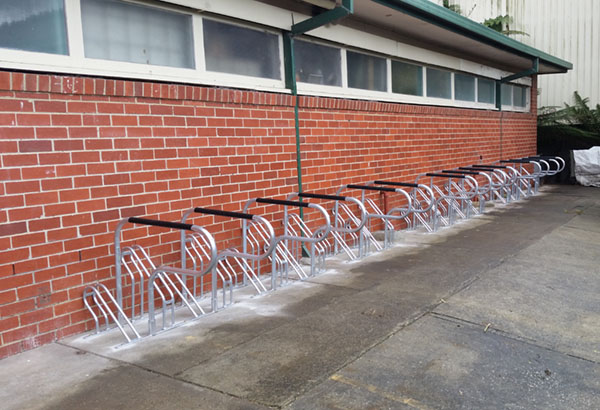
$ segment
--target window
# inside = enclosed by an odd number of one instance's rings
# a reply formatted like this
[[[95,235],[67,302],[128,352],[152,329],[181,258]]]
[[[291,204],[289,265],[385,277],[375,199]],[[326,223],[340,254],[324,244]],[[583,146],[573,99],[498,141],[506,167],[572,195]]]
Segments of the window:
[[[2,0],[0,15],[0,47],[21,50],[67,55],[68,49],[64,4],[63,0]]]
[[[191,16],[150,7],[110,0],[81,0],[81,8],[85,57],[146,64],[188,68],[194,68]]]
[[[495,104],[495,81],[490,79],[478,78],[477,80],[478,84],[477,101],[481,103]]]
[[[501,101],[502,105],[511,106],[512,106],[512,91],[513,87],[512,85],[503,83],[501,86]]]
[[[206,64],[206,70],[211,71],[281,80],[279,40],[277,35],[253,29],[207,19],[203,19],[204,48]]]
[[[455,80],[455,99],[463,101],[475,101],[475,77],[473,76],[459,73],[455,73],[454,82]]]
[[[451,84],[451,72],[430,68],[428,67],[426,71],[427,75],[427,97],[433,97],[450,99],[452,95]]]
[[[296,80],[301,82],[333,86],[342,86],[341,73],[341,50],[338,48],[315,44],[307,41],[295,40],[294,47],[296,70]]]
[[[347,65],[348,87],[376,91],[387,91],[387,64],[385,58],[377,57],[351,51],[347,51]]]
[[[398,61],[392,61],[392,92],[396,93],[423,96],[423,70],[421,66],[406,63]]]
[[[521,108],[525,108],[527,99],[526,96],[527,88],[519,86],[513,86],[513,100],[514,106]]]

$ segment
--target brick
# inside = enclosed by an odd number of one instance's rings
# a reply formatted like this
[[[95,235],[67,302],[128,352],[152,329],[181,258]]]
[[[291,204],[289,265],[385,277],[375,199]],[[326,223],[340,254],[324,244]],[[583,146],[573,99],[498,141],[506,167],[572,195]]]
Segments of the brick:
[[[97,105],[97,109],[98,113],[124,113],[124,106],[123,104],[111,103],[98,103]]]
[[[15,290],[10,290],[4,291],[0,291],[0,305],[3,305],[17,301],[16,300],[16,294]],[[1,329],[1,324],[0,327]]]
[[[64,203],[60,204],[55,204],[44,205],[44,215],[48,217],[57,216],[74,213],[75,211],[75,203]]]
[[[38,162],[40,165],[59,164],[67,164],[71,162],[71,157],[69,153],[40,153],[38,156]]]
[[[12,247],[16,248],[33,245],[45,242],[46,238],[43,232],[37,233],[30,233],[22,235],[12,235]]]
[[[39,112],[62,113],[67,113],[67,103],[60,101],[35,101],[34,105],[36,110],[34,111]]]
[[[63,127],[36,127],[35,132],[36,138],[40,139],[51,138],[49,139],[60,138],[67,138],[68,134],[67,128]]]
[[[52,151],[52,140],[27,140],[25,141],[19,141],[19,152],[45,152]]]
[[[17,314],[33,310],[35,307],[35,303],[34,299],[27,299],[6,305],[0,306],[0,317],[4,318],[16,315]]]
[[[10,344],[10,343],[22,340],[26,338],[35,336],[37,332],[37,325],[28,325],[30,326],[22,327],[16,329],[4,332],[2,336],[3,344]]]
[[[53,126],[62,126],[60,125],[69,126],[82,126],[82,116],[77,114],[52,114],[51,118]]]
[[[77,228],[61,228],[59,229],[47,231],[46,236],[47,234],[48,241],[56,241],[65,240],[73,238],[77,236]]]
[[[18,145],[16,141],[0,141],[0,153],[6,154],[7,153],[16,153],[20,151],[18,147]]]
[[[11,73],[9,72],[0,71],[0,90],[11,90]]]
[[[41,192],[43,193],[25,194],[25,202],[27,206],[40,205],[45,205],[54,203],[58,202],[58,192]]]
[[[86,102],[74,101],[68,103],[67,108],[68,112],[73,113],[97,113],[96,104],[92,102]]]
[[[89,199],[90,197],[90,193],[89,189],[85,188],[78,189],[74,189],[62,191],[59,192],[59,196],[60,202],[74,202]]]
[[[27,232],[27,223],[25,222],[16,222],[12,223],[6,224],[1,224],[0,227],[0,236],[4,236],[15,235]]]
[[[62,277],[66,275],[66,268],[63,266],[56,266],[50,268],[37,270],[33,273],[36,284],[31,286],[33,287],[42,286],[47,283],[51,283],[50,281],[56,278]],[[52,260],[50,257],[52,264],[56,264],[56,260]],[[44,294],[47,292],[41,293],[38,292],[38,296]],[[21,287],[18,292],[25,288]]]
[[[37,165],[38,158],[36,154],[17,154],[15,155],[3,155],[3,165],[6,167],[20,167],[30,165]]]
[[[119,219],[120,215],[118,210],[112,210],[108,211],[104,211],[94,212],[93,215],[93,221],[97,223],[97,222],[101,222],[106,221]]]
[[[53,307],[45,307],[47,308],[37,309],[31,312],[22,314],[20,317],[20,325],[25,326],[42,321],[49,319],[53,316]]]
[[[33,220],[28,221],[28,227],[30,232],[44,231],[57,228],[61,226],[60,222],[60,218],[54,217],[52,218],[44,218]]]
[[[34,207],[30,207],[13,209],[9,210],[8,214],[10,221],[32,220],[40,217],[43,213],[43,208],[40,206],[36,206]]]
[[[51,179],[46,179],[41,181],[41,186],[43,191],[58,190],[64,190],[73,188],[73,178],[53,178]]]
[[[5,190],[6,194],[12,194],[32,192],[40,192],[40,182],[36,180],[37,181],[28,181],[10,182],[6,182],[5,186]]]
[[[68,152],[73,151],[84,150],[84,144],[83,140],[73,139],[65,139],[63,140],[53,140],[54,151],[66,151]],[[72,135],[71,134],[71,138],[77,138]]]
[[[33,179],[41,179],[52,178],[56,176],[56,168],[53,166],[37,166],[35,167],[30,167],[22,168],[22,177],[24,180]]]
[[[111,120],[110,115],[102,114],[83,114],[82,119],[83,125],[88,126],[107,126],[111,125]]]

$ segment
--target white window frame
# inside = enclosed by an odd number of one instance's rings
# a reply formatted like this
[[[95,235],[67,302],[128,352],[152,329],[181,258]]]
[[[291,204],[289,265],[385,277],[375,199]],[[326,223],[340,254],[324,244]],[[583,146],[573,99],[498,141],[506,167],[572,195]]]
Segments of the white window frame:
[[[283,47],[283,37],[279,29],[289,30],[294,21],[300,21],[308,17],[253,0],[167,0],[162,4],[140,0],[120,0],[128,3],[139,4],[191,16],[195,68],[182,68],[87,58],[84,54],[83,35],[80,0],[64,0],[69,56],[0,48],[0,64],[2,68],[73,74],[96,75],[128,79],[152,80],[231,87],[290,94],[290,89],[285,88],[285,67]],[[504,77],[510,73],[451,56],[413,46],[340,25],[332,25],[311,30],[310,36],[303,36],[301,40],[340,49],[341,58],[341,87],[297,82],[298,94],[404,103],[492,110],[497,110],[495,104],[477,102],[478,81],[475,81],[475,102],[455,100],[455,82],[454,73],[458,72],[494,80]],[[260,30],[277,36],[281,79],[273,79],[207,71],[204,52],[203,19],[209,19],[250,29]],[[361,90],[348,87],[347,50],[386,59],[386,91]],[[422,67],[422,97],[392,92],[392,59]],[[427,96],[427,67],[451,72],[451,99],[446,99]],[[531,78],[523,78],[512,82],[525,87],[526,107],[503,105],[501,109],[527,113],[530,109]],[[192,7],[199,12],[188,11],[179,6]],[[210,10],[211,14],[206,14],[203,10]]]
[[[206,70],[206,63],[204,59],[204,42],[200,45],[196,45],[196,49],[201,49],[203,56],[202,79],[204,83],[212,85],[223,85],[237,87],[248,87],[248,80],[255,86],[267,89],[285,89],[285,82],[283,42],[282,34],[274,30],[262,27],[258,27],[248,24],[242,24],[236,21],[222,19],[206,16],[202,16],[200,24],[202,25],[202,20],[211,20],[226,24],[234,25],[240,27],[251,30],[262,31],[276,36],[278,40],[279,59],[279,63],[280,80],[272,79],[211,71]],[[203,27],[198,28],[203,34]]]
[[[329,92],[334,93],[341,88],[347,88],[347,72],[344,68],[346,65],[346,50],[342,45],[327,43],[320,41],[316,41],[310,38],[303,37],[298,40],[318,45],[333,48],[340,50],[340,74],[341,86],[335,86],[309,83],[298,81],[296,82],[297,90],[301,89],[307,93],[323,91],[321,89],[329,90]]]

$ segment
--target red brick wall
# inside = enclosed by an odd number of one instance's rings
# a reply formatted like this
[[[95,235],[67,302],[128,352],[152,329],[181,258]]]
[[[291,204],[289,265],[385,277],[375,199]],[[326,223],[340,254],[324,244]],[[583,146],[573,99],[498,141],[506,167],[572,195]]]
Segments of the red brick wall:
[[[0,71],[0,358],[91,328],[92,323],[80,298],[85,285],[99,281],[114,284],[113,231],[118,219],[129,216],[149,216],[178,221],[183,211],[193,206],[209,206],[238,211],[249,197],[264,196],[280,197],[297,189],[293,99],[290,95],[155,83]],[[360,183],[379,178],[413,179],[417,173],[449,167],[536,153],[536,115],[311,97],[299,98],[304,190],[331,193],[344,183]],[[125,231],[124,238],[153,248],[152,255],[162,255],[162,261],[174,261],[178,247],[175,233],[160,233],[154,228],[138,228]],[[212,217],[195,220],[210,227],[220,243],[234,243],[240,232],[237,223],[220,220],[212,225]]]

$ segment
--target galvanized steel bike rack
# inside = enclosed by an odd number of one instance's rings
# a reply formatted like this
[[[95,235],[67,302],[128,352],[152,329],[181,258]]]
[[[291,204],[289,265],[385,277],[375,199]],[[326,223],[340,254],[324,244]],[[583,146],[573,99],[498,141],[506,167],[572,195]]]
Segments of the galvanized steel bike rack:
[[[479,215],[483,213],[485,209],[486,196],[492,191],[493,187],[492,178],[485,172],[481,172],[477,170],[465,170],[458,168],[460,169],[448,170],[443,170],[440,172],[447,174],[455,174],[471,176],[475,179],[478,176],[482,176],[488,182],[484,184],[478,183],[476,195],[479,205],[478,210],[471,201],[461,200],[461,207],[467,219],[472,215]]]
[[[272,288],[276,289],[276,275],[280,277],[280,284],[289,279],[289,268],[291,267],[299,279],[303,280],[316,274],[316,270],[324,265],[325,248],[318,243],[324,241],[331,230],[331,223],[327,211],[321,206],[313,203],[267,198],[255,198],[247,201],[243,209],[245,213],[253,203],[284,206],[284,214],[282,222],[283,234],[275,237],[276,246],[270,258],[272,263]],[[325,221],[323,225],[319,226],[314,232],[310,231],[306,225],[297,214],[289,212],[288,207],[315,209],[320,212]],[[310,259],[310,273],[306,274],[298,261],[301,254],[302,244],[311,244],[308,252]],[[253,238],[244,226],[243,244],[245,250]]]
[[[187,286],[185,278],[189,275],[195,277],[204,275],[211,270],[216,262],[216,248],[213,238],[204,228],[195,225],[133,217],[121,219],[115,230],[116,299],[104,285],[100,284],[89,286],[83,291],[84,303],[92,315],[96,324],[96,332],[99,332],[98,318],[89,302],[90,295],[100,314],[104,317],[107,329],[109,317],[113,320],[128,342],[132,340],[125,330],[122,322],[134,332],[136,340],[141,337],[133,325],[133,321],[137,318],[141,318],[144,314],[145,287],[143,282],[148,281],[148,313],[149,333],[154,334],[154,319],[155,289],[161,299],[163,310],[163,330],[166,324],[166,309],[170,307],[171,311],[171,326],[175,325],[175,303],[179,300],[182,306],[186,306],[194,318],[206,313],[200,305]],[[145,250],[140,246],[135,244],[121,249],[121,231],[123,226],[128,223],[191,231],[204,238],[208,251],[205,269],[200,271],[161,266],[157,268]],[[126,314],[123,300],[123,283],[124,277],[123,266],[131,282],[130,302],[131,306],[131,315]],[[110,304],[112,304],[117,314],[112,311]],[[136,314],[136,306],[139,306],[139,314]],[[139,293],[139,304],[135,298]]]
[[[492,165],[478,164],[467,167],[459,167],[460,170],[473,171],[488,175],[491,180],[489,194],[484,198],[488,201],[498,201],[502,203],[509,203],[512,199],[513,185],[517,179],[518,173],[514,168],[506,165]]]
[[[367,221],[361,232],[359,240],[359,257],[362,257],[369,253],[371,244],[378,251],[388,247],[393,243],[395,230],[392,220],[406,220],[412,211],[412,201],[411,197],[404,189],[378,186],[373,186],[374,182],[369,182],[364,185],[349,184],[341,186],[338,190],[337,194],[341,193],[344,189],[356,189],[361,190],[361,201],[367,211]],[[406,208],[402,208],[396,207],[385,213],[377,205],[372,199],[366,196],[365,191],[371,191],[397,193],[403,195],[407,204]],[[383,221],[384,227],[384,237],[383,246],[377,241],[371,232],[373,228],[371,222],[374,219],[379,219]],[[400,215],[393,214],[400,211]]]
[[[432,213],[431,225],[435,233],[439,226],[438,221],[445,226],[453,225],[457,215],[461,218],[466,218],[470,216],[469,210],[472,209],[472,201],[479,191],[478,183],[476,179],[469,175],[463,174],[441,173],[424,173],[416,177],[416,184],[423,178],[430,178],[428,185],[434,193],[436,197],[436,201],[435,212]],[[441,179],[446,180],[445,184],[441,187],[435,183],[435,179]]]
[[[241,251],[232,247],[218,252],[211,279],[211,308],[213,312],[219,309],[217,296],[218,284],[218,279],[221,279],[223,300],[222,307],[233,303],[233,288],[246,285],[249,281],[258,295],[267,292],[266,286],[262,283],[257,265],[260,267],[260,261],[270,256],[276,245],[275,234],[272,225],[263,217],[247,213],[233,212],[207,208],[192,208],[184,213],[182,218],[183,222],[193,213],[218,216],[237,219],[241,219],[243,224],[243,243],[246,243],[246,237],[251,234],[255,238],[262,239],[264,242],[257,242],[257,247],[250,253],[245,248]],[[182,253],[182,264],[185,268],[186,260],[185,255],[189,256],[195,265],[199,253],[196,249],[196,242],[193,236],[181,235]],[[270,278],[273,285],[275,278],[273,271]],[[229,291],[229,303],[227,303],[227,291]],[[238,282],[241,275],[243,283]]]
[[[358,242],[360,231],[367,221],[367,212],[362,202],[355,198],[351,197],[304,192],[290,194],[287,199],[302,198],[318,199],[335,202],[331,212],[334,222],[331,231],[334,243],[332,247],[326,237],[323,241],[325,245],[323,251],[325,256],[344,252],[350,260],[356,260],[357,256],[348,243],[358,246]],[[303,221],[298,218],[297,224],[302,227],[301,231],[304,236],[312,236],[313,234]],[[355,214],[345,202],[354,203],[358,208],[360,212],[360,218]],[[293,216],[298,216],[294,213]]]
[[[429,214],[435,212],[435,196],[433,190],[428,186],[424,184],[411,183],[395,181],[388,181],[376,180],[373,184],[382,185],[395,186],[399,187],[412,188],[410,192],[411,202],[412,219],[406,219],[410,229],[414,229],[420,223],[429,232],[433,232],[433,228],[430,221],[431,216],[428,217]]]

